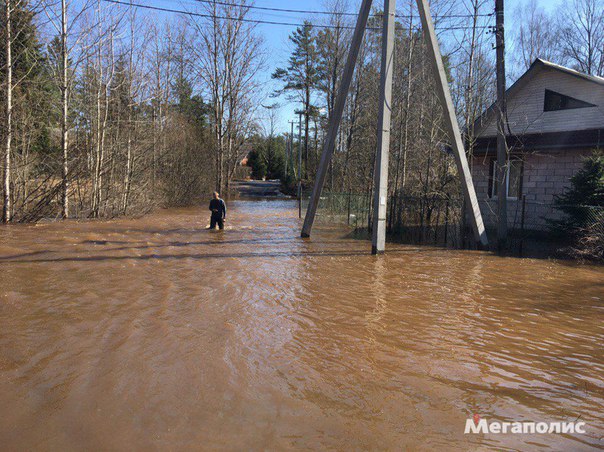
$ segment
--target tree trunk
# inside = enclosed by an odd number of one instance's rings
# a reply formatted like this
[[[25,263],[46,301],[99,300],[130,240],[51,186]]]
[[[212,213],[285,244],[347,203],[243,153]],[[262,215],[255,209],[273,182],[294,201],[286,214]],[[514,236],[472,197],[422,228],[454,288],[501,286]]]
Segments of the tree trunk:
[[[11,221],[11,187],[10,183],[11,179],[11,145],[13,129],[12,128],[12,91],[13,87],[12,83],[12,33],[11,0],[6,0],[5,5],[5,32],[6,70],[6,102],[5,129],[6,133],[5,140],[4,178],[3,182],[4,188],[4,199],[2,220],[5,224]]]
[[[62,209],[61,216],[65,219],[69,217],[69,202],[68,193],[69,189],[68,172],[68,70],[67,66],[68,62],[67,35],[67,11],[66,0],[62,0],[61,41],[62,72],[61,77],[62,110],[61,127],[62,167]]]
[[[130,25],[130,49],[129,56],[128,79],[128,112],[127,135],[127,144],[126,167],[124,178],[124,191],[122,203],[122,214],[125,215],[127,214],[133,170],[133,154],[132,149],[133,121],[133,97],[132,93],[133,89],[132,82],[133,78],[134,66],[133,60],[134,54],[134,35],[135,19],[131,6]]]

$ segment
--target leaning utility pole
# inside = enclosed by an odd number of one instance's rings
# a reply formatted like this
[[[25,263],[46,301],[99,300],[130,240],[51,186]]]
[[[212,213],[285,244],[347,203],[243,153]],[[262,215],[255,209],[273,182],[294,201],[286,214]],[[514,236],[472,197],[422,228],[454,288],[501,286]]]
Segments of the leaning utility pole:
[[[332,114],[329,119],[327,134],[324,144],[322,153],[313,189],[305,217],[303,228],[301,234],[302,237],[309,237],[315,217],[321,193],[325,180],[329,163],[333,153],[344,108],[346,99],[350,86],[354,69],[363,37],[368,17],[370,12],[372,0],[363,0],[360,9],[352,39],[350,50],[348,54],[343,73],[342,78],[333,109]]]
[[[505,65],[504,17],[504,0],[495,0],[496,26],[496,66],[497,88],[497,156],[495,172],[497,188],[498,208],[497,248],[500,253],[507,247],[507,151],[505,128],[507,109],[505,95],[506,88]]]
[[[386,220],[388,185],[389,146],[390,140],[392,83],[394,59],[393,60],[395,19],[396,13],[396,0],[384,0],[382,43],[380,93],[377,132],[377,146],[374,179],[373,224],[372,235],[372,254],[382,253],[385,249]]]
[[[427,48],[429,54],[433,72],[436,82],[435,86],[444,114],[444,125],[454,153],[457,168],[461,181],[465,199],[475,239],[482,246],[488,246],[487,234],[485,229],[464,146],[449,88],[447,76],[431,16],[428,0],[417,0],[418,7]]]

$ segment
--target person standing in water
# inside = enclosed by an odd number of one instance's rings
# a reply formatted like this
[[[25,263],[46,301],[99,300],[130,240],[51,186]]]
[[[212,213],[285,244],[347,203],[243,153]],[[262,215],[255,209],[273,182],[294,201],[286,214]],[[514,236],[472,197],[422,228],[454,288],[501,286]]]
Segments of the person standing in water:
[[[210,229],[215,229],[217,224],[220,230],[224,230],[224,222],[226,218],[226,206],[225,202],[221,199],[218,192],[213,192],[213,198],[209,204],[209,209],[211,212],[211,216]]]

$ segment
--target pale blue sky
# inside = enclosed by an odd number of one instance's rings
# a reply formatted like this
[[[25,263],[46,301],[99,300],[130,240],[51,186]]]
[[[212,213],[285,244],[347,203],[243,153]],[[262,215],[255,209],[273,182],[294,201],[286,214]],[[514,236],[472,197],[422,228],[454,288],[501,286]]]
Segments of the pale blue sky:
[[[267,25],[260,24],[256,30],[264,37],[267,54],[267,68],[260,78],[267,94],[280,85],[270,77],[275,68],[285,66],[292,48],[288,38],[295,26]],[[261,7],[288,8],[301,10],[327,10],[326,0],[306,0],[302,1],[286,0],[256,0],[254,4]],[[321,16],[310,16],[302,14],[261,11],[253,10],[249,18],[280,22],[301,23],[308,18],[314,22],[321,20]],[[299,107],[283,98],[273,99],[267,98],[263,104],[270,104],[278,101],[281,106],[278,115],[278,131],[287,131],[289,127],[287,121],[294,118],[294,110]],[[195,0],[138,0],[139,4],[153,5],[168,8],[190,10],[195,7]],[[506,28],[508,32],[508,38],[514,26],[514,13],[518,7],[525,7],[530,0],[506,0],[505,4],[506,12]],[[445,47],[443,51],[446,51],[447,40],[451,38],[451,31],[444,31],[439,36]],[[538,0],[539,4],[549,10],[554,8],[556,3],[549,0]],[[350,12],[356,12],[361,0],[349,0]],[[406,0],[399,0],[399,12],[404,14],[405,9],[410,2]],[[482,12],[491,13],[494,7],[495,0],[491,0],[492,8],[488,4]],[[494,23],[494,18],[484,18],[484,24],[490,24]],[[163,13],[145,12],[146,16],[163,15]],[[379,0],[373,1],[378,7],[381,3]],[[439,4],[446,4],[446,0],[439,0]],[[456,25],[460,25],[463,19],[459,19]]]
[[[287,63],[291,48],[288,38],[294,27],[266,25],[259,25],[258,29],[266,39],[266,44],[269,56],[268,66],[265,76],[265,80],[268,86],[274,86],[275,81],[270,80],[270,75],[276,67],[283,66]],[[319,10],[326,10],[325,0],[317,0],[294,1],[282,0],[256,0],[255,5],[260,6],[300,9]],[[277,100],[281,105],[279,112],[279,127],[281,131],[288,131],[287,120],[295,119],[294,110],[299,107],[282,98]],[[529,0],[506,0],[505,4],[506,12],[506,28],[510,31],[514,26],[514,13],[516,9],[527,5]],[[262,19],[289,22],[301,22],[306,18],[302,15],[288,14],[268,14],[264,11],[254,16]],[[550,0],[540,0],[538,4],[549,10],[555,8],[555,3]],[[360,4],[360,0],[350,0],[350,12],[355,11]],[[443,32],[440,39],[447,40],[447,32]],[[399,0],[399,5],[406,5],[409,1]],[[378,5],[382,3],[378,0],[374,0],[374,4]],[[272,103],[276,99],[269,99],[266,103]],[[490,12],[494,9],[495,0],[492,0],[493,7]],[[405,10],[398,8],[401,12]]]

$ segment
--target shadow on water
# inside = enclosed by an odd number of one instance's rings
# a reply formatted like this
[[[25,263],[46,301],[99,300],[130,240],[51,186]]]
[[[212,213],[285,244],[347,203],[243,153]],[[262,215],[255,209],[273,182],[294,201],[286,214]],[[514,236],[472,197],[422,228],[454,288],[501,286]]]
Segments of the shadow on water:
[[[499,255],[493,246],[496,238],[496,231],[490,231],[488,236],[492,242],[489,249],[482,250],[478,243],[467,242],[465,249],[428,240],[423,241],[409,238],[410,236],[419,237],[419,231],[405,237],[398,234],[387,233],[387,245],[405,245],[424,248],[446,250],[482,251],[496,257],[524,259],[555,260],[567,265],[587,265],[604,267],[604,261],[586,260],[578,260],[568,251],[571,244],[558,242],[554,240],[541,240],[528,239],[523,242],[523,246],[519,248],[519,239],[512,237],[510,249]],[[365,228],[352,228],[345,236],[348,240],[371,241],[371,231]]]
[[[14,261],[14,259],[39,255],[50,253],[53,252],[50,250],[41,250],[37,251],[9,256],[0,256],[0,261],[6,260],[9,261]]]
[[[266,252],[262,251],[254,253],[208,253],[186,254],[152,254],[140,256],[111,256],[101,255],[81,257],[80,256],[55,258],[37,259],[20,259],[16,256],[1,258],[6,260],[5,264],[14,263],[41,263],[64,262],[82,262],[136,260],[152,260],[192,259],[196,260],[237,258],[238,259],[272,258],[309,257],[344,257],[365,256],[369,255],[367,251],[346,251],[326,250],[324,251],[300,251]],[[392,250],[390,254],[410,254],[417,255],[423,251],[415,250]],[[107,252],[119,250],[130,249],[129,247],[114,249],[108,249]],[[38,254],[53,252],[48,250],[39,252]],[[155,248],[159,246],[149,246],[141,248]],[[132,248],[137,249],[140,247],[133,247]]]
[[[115,248],[110,248],[105,251],[117,251],[131,249],[141,249],[154,248],[177,247],[194,246],[205,245],[215,245],[218,243],[225,245],[238,244],[290,244],[298,238],[289,238],[279,239],[271,238],[255,239],[251,238],[239,239],[225,239],[217,234],[216,240],[200,241],[174,241],[163,244],[157,244],[135,245],[136,242],[101,240],[87,240],[80,242],[83,244],[103,245],[116,244],[121,244],[125,245],[130,244],[132,245]],[[339,242],[333,241],[322,241],[323,244],[333,244]]]

